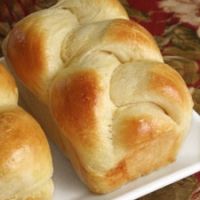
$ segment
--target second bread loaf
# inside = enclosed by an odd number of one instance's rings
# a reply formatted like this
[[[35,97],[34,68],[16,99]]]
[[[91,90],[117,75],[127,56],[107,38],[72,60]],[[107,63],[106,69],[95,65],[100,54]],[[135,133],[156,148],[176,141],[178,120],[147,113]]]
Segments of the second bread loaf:
[[[51,155],[47,140],[39,124],[30,115],[17,105],[18,97],[18,91],[15,82],[9,73],[4,68],[0,63],[0,200],[9,200],[13,199],[20,200],[52,200],[53,188],[52,175],[53,171]]]

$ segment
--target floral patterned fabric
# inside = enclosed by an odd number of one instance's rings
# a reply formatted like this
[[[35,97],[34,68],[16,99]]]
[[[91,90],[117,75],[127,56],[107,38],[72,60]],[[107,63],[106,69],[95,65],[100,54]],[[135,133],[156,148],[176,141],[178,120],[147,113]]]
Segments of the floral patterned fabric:
[[[200,200],[193,197],[199,198],[199,194],[200,192],[197,186],[198,183],[196,179],[192,176],[188,178],[180,181],[164,188],[159,190],[137,200]]]
[[[131,19],[135,20],[145,27],[155,38],[162,52],[165,62],[170,65],[179,72],[187,84],[192,94],[195,105],[194,108],[200,115],[200,0],[121,0],[122,3],[127,10]],[[47,8],[56,2],[56,0],[0,0],[0,45],[14,24],[19,20],[30,13],[40,9]],[[195,175],[159,190],[144,197],[140,198],[140,200],[200,200],[200,174]],[[2,54],[0,49],[0,51],[0,57]]]

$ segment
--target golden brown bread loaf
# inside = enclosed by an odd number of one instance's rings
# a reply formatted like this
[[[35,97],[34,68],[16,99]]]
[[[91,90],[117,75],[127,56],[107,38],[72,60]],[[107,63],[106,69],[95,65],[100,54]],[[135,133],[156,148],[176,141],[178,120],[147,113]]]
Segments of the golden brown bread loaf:
[[[102,193],[110,192],[128,181],[148,173],[174,161],[181,144],[187,133],[190,123],[193,103],[187,88],[179,74],[164,63],[158,47],[150,34],[138,24],[129,20],[126,13],[117,0],[60,0],[56,5],[50,8],[30,15],[17,24],[8,37],[4,44],[4,50],[7,61],[13,69],[22,84],[22,93],[30,109],[43,125],[51,138],[55,141],[64,153],[71,161],[77,173],[93,192]]]
[[[17,105],[18,97],[18,92],[14,81],[10,74],[5,70],[0,63],[0,200],[52,200],[53,184],[51,179],[52,173],[52,162],[49,147],[43,131],[37,122],[21,108]]]

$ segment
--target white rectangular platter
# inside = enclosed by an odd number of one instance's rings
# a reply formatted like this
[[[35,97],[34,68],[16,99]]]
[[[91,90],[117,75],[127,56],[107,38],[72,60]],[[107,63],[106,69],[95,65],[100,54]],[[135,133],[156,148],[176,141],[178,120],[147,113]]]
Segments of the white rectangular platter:
[[[184,144],[182,147],[176,162],[149,175],[140,178],[125,185],[121,188],[114,192],[106,195],[96,195],[88,191],[86,187],[81,182],[76,175],[71,166],[69,162],[57,149],[54,145],[51,145],[52,149],[53,156],[54,162],[54,175],[55,191],[53,200],[113,200],[111,199],[120,200],[133,200],[145,195],[165,186],[175,182],[188,176],[200,171],[200,117],[197,113],[193,112],[192,126]]]

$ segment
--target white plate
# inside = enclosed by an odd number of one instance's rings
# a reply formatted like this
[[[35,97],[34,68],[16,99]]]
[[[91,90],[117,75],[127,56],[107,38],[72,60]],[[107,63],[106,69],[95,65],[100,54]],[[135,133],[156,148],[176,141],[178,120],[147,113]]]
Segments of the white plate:
[[[165,186],[184,178],[197,172],[200,171],[200,117],[197,113],[193,112],[193,117],[191,129],[180,152],[176,162],[149,175],[140,178],[125,185],[121,188],[114,192],[107,195],[97,195],[90,193],[84,185],[83,185],[74,172],[69,162],[62,155],[57,149],[54,145],[51,145],[53,153],[54,163],[54,177],[55,189],[54,200],[113,200],[111,199],[120,200],[131,200],[136,199],[147,194]]]
[[[165,186],[175,182],[188,176],[200,171],[200,117],[197,113],[193,112],[193,116],[191,128],[189,133],[180,151],[176,162],[150,174],[146,176],[140,178],[125,185],[116,191],[112,193],[105,195],[96,195],[88,191],[87,187],[83,184],[81,182],[75,173],[71,166],[69,162],[58,150],[55,145],[51,144],[52,154],[53,152],[54,168],[54,175],[53,177],[55,185],[55,191],[53,200],[114,200],[133,200],[152,192]],[[0,58],[0,62],[4,62],[4,60]]]

